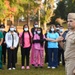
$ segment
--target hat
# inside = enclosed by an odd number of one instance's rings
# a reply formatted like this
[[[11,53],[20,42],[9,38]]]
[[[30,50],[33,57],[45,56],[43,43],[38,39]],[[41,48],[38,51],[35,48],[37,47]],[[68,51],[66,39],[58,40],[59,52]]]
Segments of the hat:
[[[75,19],[75,13],[69,13],[67,18],[70,19]]]

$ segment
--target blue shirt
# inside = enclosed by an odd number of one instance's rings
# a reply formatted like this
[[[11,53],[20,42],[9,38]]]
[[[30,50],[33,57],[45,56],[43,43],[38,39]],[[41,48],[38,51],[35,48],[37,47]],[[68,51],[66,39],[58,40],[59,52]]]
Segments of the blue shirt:
[[[56,39],[60,36],[59,35],[57,32],[53,33],[49,33],[51,32],[47,33],[47,38]],[[54,42],[48,41],[48,48],[58,48],[58,42]]]

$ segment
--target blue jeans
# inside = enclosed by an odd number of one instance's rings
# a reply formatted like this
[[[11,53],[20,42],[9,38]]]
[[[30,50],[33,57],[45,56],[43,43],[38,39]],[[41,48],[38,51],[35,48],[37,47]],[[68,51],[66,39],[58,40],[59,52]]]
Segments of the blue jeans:
[[[48,48],[48,66],[53,67],[57,67],[58,65],[58,48]]]

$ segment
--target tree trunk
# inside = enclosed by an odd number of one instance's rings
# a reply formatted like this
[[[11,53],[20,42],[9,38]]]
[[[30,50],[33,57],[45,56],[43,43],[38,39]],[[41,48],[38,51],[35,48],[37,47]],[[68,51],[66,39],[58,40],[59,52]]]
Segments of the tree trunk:
[[[11,16],[10,19],[11,21],[13,25],[14,23],[14,16]]]
[[[19,26],[19,17],[17,22],[18,22],[17,26],[18,25]]]
[[[47,29],[46,22],[44,22],[44,28],[46,32]]]
[[[30,14],[28,12],[27,21],[28,26],[30,26]]]
[[[4,22],[5,26],[5,30],[8,30],[7,25],[7,17]]]
[[[30,25],[30,3],[29,2],[28,7],[29,11],[28,9],[27,19],[27,23],[29,27]]]
[[[38,22],[40,28],[40,9],[39,7],[38,14]]]

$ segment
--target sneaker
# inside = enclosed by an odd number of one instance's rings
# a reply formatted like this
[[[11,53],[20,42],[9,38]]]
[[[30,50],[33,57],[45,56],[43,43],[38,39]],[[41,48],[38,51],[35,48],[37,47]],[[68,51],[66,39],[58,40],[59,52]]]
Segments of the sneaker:
[[[8,68],[8,70],[11,70],[11,68]]]
[[[14,70],[15,70],[15,67],[11,68]]]
[[[24,65],[23,67],[22,65],[21,69],[25,69]]]
[[[49,65],[47,68],[51,68]]]
[[[30,67],[28,66],[26,66],[26,69],[30,69]]]
[[[60,60],[60,65],[62,63]]]
[[[48,65],[48,61],[46,64]]]
[[[57,67],[52,67],[52,69],[55,69]]]

